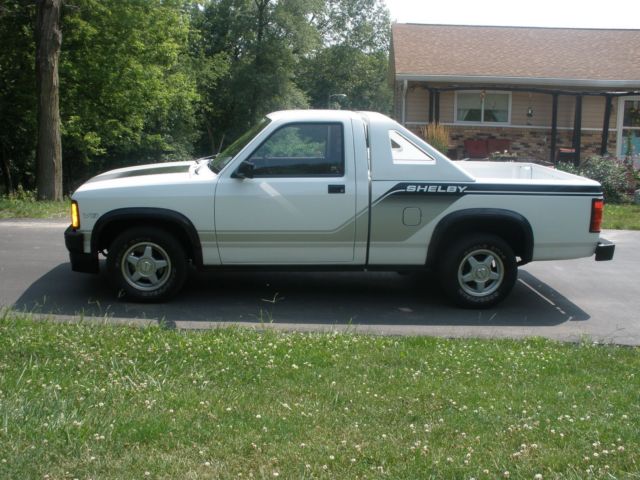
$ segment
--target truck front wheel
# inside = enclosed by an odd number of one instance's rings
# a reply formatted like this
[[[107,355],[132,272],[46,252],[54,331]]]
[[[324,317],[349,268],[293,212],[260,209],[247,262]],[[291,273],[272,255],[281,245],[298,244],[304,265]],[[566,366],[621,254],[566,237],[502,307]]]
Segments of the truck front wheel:
[[[495,235],[472,235],[456,242],[446,251],[440,264],[439,270],[443,288],[446,294],[458,305],[465,308],[488,308],[500,302],[512,289],[517,278],[517,265],[515,255],[510,246],[500,238]]]
[[[142,302],[154,302],[166,300],[178,292],[184,283],[187,273],[187,262],[185,252],[181,244],[170,234],[162,230],[154,228],[136,228],[125,231],[115,239],[108,250],[107,263],[107,270],[112,282],[118,291],[119,295],[124,294],[130,300]]]

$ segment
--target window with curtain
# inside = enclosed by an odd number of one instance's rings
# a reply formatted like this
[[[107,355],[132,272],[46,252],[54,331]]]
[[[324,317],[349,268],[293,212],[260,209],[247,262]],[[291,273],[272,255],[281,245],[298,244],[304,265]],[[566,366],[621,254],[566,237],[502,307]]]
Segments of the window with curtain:
[[[456,122],[491,123],[508,123],[510,116],[510,94],[497,92],[456,92]]]

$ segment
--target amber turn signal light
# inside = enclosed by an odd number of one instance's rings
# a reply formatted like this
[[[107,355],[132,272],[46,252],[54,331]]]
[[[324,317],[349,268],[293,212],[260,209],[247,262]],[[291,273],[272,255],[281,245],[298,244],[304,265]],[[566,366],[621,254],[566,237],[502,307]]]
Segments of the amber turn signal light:
[[[71,226],[73,229],[77,229],[80,227],[80,223],[79,210],[78,205],[76,201],[72,201],[71,206]]]

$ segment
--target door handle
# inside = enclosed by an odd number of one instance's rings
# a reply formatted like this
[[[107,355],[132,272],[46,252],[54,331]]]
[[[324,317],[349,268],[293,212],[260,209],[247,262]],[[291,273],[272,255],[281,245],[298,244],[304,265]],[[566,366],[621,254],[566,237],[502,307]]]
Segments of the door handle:
[[[331,194],[344,194],[345,192],[345,185],[328,185],[328,193]]]

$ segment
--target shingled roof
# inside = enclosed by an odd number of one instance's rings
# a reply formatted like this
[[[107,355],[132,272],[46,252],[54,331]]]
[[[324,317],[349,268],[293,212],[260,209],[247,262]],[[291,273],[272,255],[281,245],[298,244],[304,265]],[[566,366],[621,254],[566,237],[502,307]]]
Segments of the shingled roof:
[[[555,28],[472,26],[401,24],[397,23],[392,26],[392,66],[395,70],[396,79],[435,81],[488,81],[496,83],[579,86],[586,87],[640,88],[640,30],[575,29]]]

